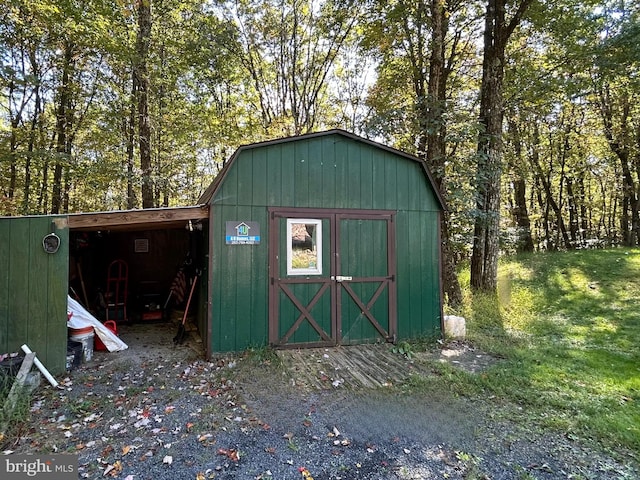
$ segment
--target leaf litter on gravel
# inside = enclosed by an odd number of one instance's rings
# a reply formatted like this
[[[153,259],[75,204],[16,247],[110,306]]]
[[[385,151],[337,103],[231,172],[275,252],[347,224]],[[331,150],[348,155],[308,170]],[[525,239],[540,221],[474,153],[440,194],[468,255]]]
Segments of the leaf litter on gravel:
[[[539,480],[565,478],[573,472],[547,459],[542,444],[540,453],[523,455],[520,451],[535,450],[522,441],[517,452],[503,452],[501,444],[481,446],[474,450],[473,427],[459,430],[460,437],[442,435],[442,425],[463,422],[469,416],[476,422],[473,411],[463,413],[471,404],[459,399],[448,405],[445,397],[412,399],[385,391],[339,392],[314,392],[291,387],[280,371],[256,366],[240,356],[216,361],[161,359],[128,366],[89,364],[74,372],[61,382],[64,391],[42,388],[34,399],[30,429],[17,442],[13,449],[16,453],[55,452],[78,454],[80,478],[112,477],[126,480],[192,478],[210,479],[255,478],[301,479],[302,467],[316,480],[441,478],[462,479],[481,471],[493,480],[522,478],[522,471]],[[614,463],[602,478],[624,478],[625,468]],[[586,455],[582,453],[574,472],[589,472]],[[442,411],[436,415],[423,407],[434,404]],[[418,417],[411,417],[411,408],[420,413]]]
[[[198,444],[206,448],[216,443],[214,429],[228,430],[232,425],[222,425],[222,419],[210,419],[210,412],[228,412],[224,418],[232,418],[237,427],[248,422],[236,394],[234,384],[224,373],[226,365],[200,361],[196,361],[185,365],[180,362],[170,364],[142,365],[136,373],[125,370],[106,371],[99,365],[87,365],[62,381],[63,391],[44,389],[37,394],[31,413],[34,420],[28,432],[18,442],[23,451],[47,451],[79,454],[80,477],[88,478],[99,472],[106,476],[118,477],[135,463],[148,461],[159,455],[163,464],[170,466],[175,462],[171,451],[177,451],[179,445],[189,443],[190,436],[195,436]],[[229,459],[238,460],[238,452],[229,448]]]

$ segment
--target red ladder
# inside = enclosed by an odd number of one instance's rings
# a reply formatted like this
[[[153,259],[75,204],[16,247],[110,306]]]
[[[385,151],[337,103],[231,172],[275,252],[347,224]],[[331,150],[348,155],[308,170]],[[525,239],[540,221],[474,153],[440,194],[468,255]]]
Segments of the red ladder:
[[[128,283],[128,265],[123,259],[113,260],[109,266],[108,271],[106,293],[106,316],[105,321],[128,322],[126,307],[127,305]]]

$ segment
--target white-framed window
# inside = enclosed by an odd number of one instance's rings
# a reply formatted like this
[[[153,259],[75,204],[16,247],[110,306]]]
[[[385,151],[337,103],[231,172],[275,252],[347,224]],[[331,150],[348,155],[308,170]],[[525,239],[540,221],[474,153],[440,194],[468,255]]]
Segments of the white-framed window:
[[[287,221],[287,275],[322,275],[322,220],[318,219],[301,219],[289,218]]]

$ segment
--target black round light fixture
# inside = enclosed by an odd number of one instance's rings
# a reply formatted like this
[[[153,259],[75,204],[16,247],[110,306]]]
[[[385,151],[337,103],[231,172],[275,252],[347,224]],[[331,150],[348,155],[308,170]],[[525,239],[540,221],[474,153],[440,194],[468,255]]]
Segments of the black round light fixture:
[[[54,233],[50,233],[43,238],[43,247],[45,252],[51,254],[56,253],[60,246],[60,238]]]

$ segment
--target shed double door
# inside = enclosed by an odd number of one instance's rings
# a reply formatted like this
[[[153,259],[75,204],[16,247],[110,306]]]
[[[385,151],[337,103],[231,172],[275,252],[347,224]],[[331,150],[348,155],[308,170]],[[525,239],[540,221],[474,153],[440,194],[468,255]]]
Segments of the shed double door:
[[[383,341],[394,341],[396,337],[396,274],[394,214],[387,211],[331,211],[306,209],[302,210],[272,210],[270,216],[270,250],[269,337],[270,344],[279,347],[303,347],[345,345]]]

